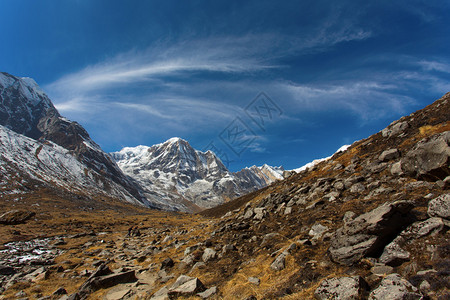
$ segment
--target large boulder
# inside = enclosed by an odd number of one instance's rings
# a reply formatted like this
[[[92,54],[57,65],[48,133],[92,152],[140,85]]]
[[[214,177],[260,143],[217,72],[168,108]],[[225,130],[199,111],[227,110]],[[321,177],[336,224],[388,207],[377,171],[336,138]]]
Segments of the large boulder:
[[[322,300],[335,299],[346,300],[350,300],[354,299],[356,300],[366,298],[369,287],[362,277],[358,276],[354,276],[350,277],[332,278],[323,280],[319,286],[315,291],[314,295],[316,299]]]
[[[406,153],[405,157],[401,159],[401,168],[406,175],[416,177],[420,179],[435,180],[443,179],[450,175],[449,163],[450,151],[450,131],[446,131],[421,140],[409,151]]]
[[[192,296],[196,294],[205,290],[205,288],[202,282],[197,278],[190,278],[190,279],[181,284],[177,286],[173,286],[169,289],[168,294],[169,298],[171,299],[176,298],[181,296],[185,297]],[[186,275],[184,279],[185,279],[189,278]]]
[[[382,263],[389,265],[396,266],[410,259],[410,253],[402,248],[413,241],[422,237],[440,232],[444,227],[444,221],[440,218],[434,217],[423,221],[415,222],[403,231],[390,243],[386,246],[382,254],[379,259]]]
[[[373,210],[347,222],[332,235],[329,251],[332,260],[338,263],[349,265],[356,263],[362,258],[367,256],[372,257],[376,257],[380,255],[386,245],[398,235],[406,225],[410,224],[409,211],[413,208],[413,204],[408,201],[398,201],[391,203],[386,203]]]
[[[386,299],[395,300],[411,299],[409,300],[419,299],[423,299],[423,296],[421,294],[417,293],[417,289],[410,283],[406,279],[402,278],[399,274],[390,274],[383,279],[378,287],[369,294],[369,300],[382,300]]]

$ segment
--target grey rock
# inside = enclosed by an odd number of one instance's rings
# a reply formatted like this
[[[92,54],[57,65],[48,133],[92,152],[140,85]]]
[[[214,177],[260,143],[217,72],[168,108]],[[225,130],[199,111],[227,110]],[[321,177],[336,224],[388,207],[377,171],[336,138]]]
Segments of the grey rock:
[[[336,191],[332,191],[334,192],[331,192],[325,195],[323,198],[324,199],[329,201],[332,202],[336,200],[340,197],[340,193]]]
[[[404,246],[408,243],[421,237],[441,231],[444,227],[444,223],[441,218],[430,218],[430,219],[423,221],[416,222],[408,227],[397,236],[392,242],[387,245],[383,251],[382,255],[380,256],[379,261],[385,264],[396,266],[410,259],[410,253],[402,248]]]
[[[317,289],[316,289],[314,294],[315,298],[320,300],[337,299],[342,300],[363,299],[367,292],[368,288],[367,284],[362,277],[358,276],[354,276],[352,277],[345,277],[326,279],[322,281]]]
[[[352,193],[360,193],[365,191],[366,190],[365,186],[361,183],[356,183],[351,186],[350,191]]]
[[[203,299],[207,299],[216,294],[217,292],[217,287],[215,286],[208,289],[203,292],[199,293],[197,293],[197,297],[198,296]]]
[[[284,215],[288,215],[292,213],[292,207],[286,207],[284,211]]]
[[[175,288],[171,287],[168,292],[169,298],[176,298],[182,296],[191,296],[196,294],[205,290],[205,288],[202,282],[197,278],[194,278],[186,282]]]
[[[383,249],[385,245],[391,241],[393,237],[397,236],[403,226],[410,221],[406,216],[413,206],[412,202],[404,201],[398,201],[391,203],[387,203],[367,213],[363,214],[352,220],[344,224],[344,226],[338,229],[332,237],[329,252],[333,261],[343,264],[352,264],[358,261],[363,257],[373,255]]]
[[[249,277],[248,280],[249,282],[258,286],[259,284],[260,286],[260,279],[255,277]]]
[[[175,289],[187,282],[194,279],[194,277],[192,277],[185,275],[180,275],[175,282],[171,285],[169,289]]]
[[[348,211],[344,214],[343,219],[344,223],[347,223],[353,220],[354,218],[355,220],[356,215],[355,213],[351,211]]]
[[[428,205],[428,210],[427,212],[430,217],[439,217],[447,219],[450,219],[450,194],[443,194],[431,200]]]
[[[210,248],[206,248],[204,251],[203,256],[202,254],[202,259],[205,263],[216,258],[216,251],[214,249]]]
[[[387,168],[388,164],[387,162],[381,162],[375,161],[377,162],[373,162],[367,165],[365,168],[368,173],[376,174],[381,172]]]
[[[382,152],[378,159],[381,161],[389,161],[397,158],[400,157],[400,151],[399,153],[398,149],[389,149]]]
[[[388,126],[388,127],[382,130],[382,136],[387,138],[395,136],[401,133],[410,126],[409,125],[406,121],[401,122],[397,121],[396,121],[392,123]]]
[[[343,191],[345,188],[345,186],[343,182],[341,181],[338,181],[334,182],[333,186],[335,189],[339,191]]]
[[[316,240],[321,238],[322,235],[329,230],[329,228],[319,223],[315,223],[311,228],[308,234],[314,239]]]
[[[245,219],[249,219],[253,217],[254,216],[254,212],[252,208],[248,208],[244,214],[243,217]]]
[[[383,300],[388,299],[392,300],[415,299],[421,299],[423,298],[421,294],[417,293],[417,289],[409,283],[406,279],[402,278],[399,274],[394,273],[387,276],[383,279],[378,287],[369,294],[369,300]]]
[[[150,299],[153,300],[169,300],[169,296],[168,295],[169,289],[167,287],[163,287],[155,293],[154,293]]]
[[[450,175],[449,163],[450,151],[450,131],[445,131],[447,132],[440,133],[424,139],[418,142],[412,149],[408,151],[404,158],[401,159],[401,169],[409,176],[414,176],[420,179],[429,179],[434,180],[443,179]]]
[[[288,254],[284,252],[280,254],[279,254],[276,258],[272,263],[270,266],[271,268],[272,269],[276,271],[280,271],[284,269],[285,267],[285,259],[287,255]]]
[[[255,208],[254,211],[255,214],[253,218],[256,220],[261,220],[265,217],[266,213],[265,208]]]

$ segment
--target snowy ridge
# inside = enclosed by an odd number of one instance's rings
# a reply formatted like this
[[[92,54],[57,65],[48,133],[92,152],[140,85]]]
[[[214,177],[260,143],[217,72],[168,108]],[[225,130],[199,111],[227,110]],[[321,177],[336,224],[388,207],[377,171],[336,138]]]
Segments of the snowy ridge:
[[[0,161],[0,172],[5,178],[4,182],[11,178],[11,174],[24,174],[45,184],[49,184],[73,192],[78,192],[84,194],[113,196],[136,204],[140,203],[121,186],[107,179],[97,180],[103,176],[82,164],[66,149],[52,142],[47,141],[43,143],[14,132],[0,125],[0,155],[2,159]],[[11,191],[7,185],[0,186],[0,194],[5,193],[26,193],[26,191]]]
[[[283,168],[273,168],[267,165],[260,167],[254,166],[235,173],[230,172],[216,155],[211,151],[202,152],[191,147],[187,141],[176,137],[162,143],[151,146],[126,147],[119,151],[111,154],[123,172],[138,182],[144,190],[144,194],[160,208],[164,203],[168,205],[163,209],[191,211],[195,208],[199,209],[212,207],[251,191],[264,187],[276,180],[282,179]]]
[[[330,159],[334,154],[341,152],[343,152],[348,149],[351,145],[343,145],[333,154],[330,156],[323,158],[320,159],[316,159],[304,165],[303,166],[292,170],[298,173],[303,171],[309,168],[313,167],[319,163],[326,160]]]

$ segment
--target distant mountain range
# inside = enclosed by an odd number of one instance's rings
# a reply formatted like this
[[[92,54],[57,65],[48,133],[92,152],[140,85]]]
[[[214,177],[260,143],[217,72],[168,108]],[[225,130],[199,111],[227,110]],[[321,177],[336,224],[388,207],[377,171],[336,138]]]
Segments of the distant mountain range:
[[[244,194],[264,187],[278,179],[282,179],[283,168],[275,168],[268,166],[246,168],[236,173],[230,172],[212,151],[203,152],[196,150],[186,141],[180,138],[172,138],[167,141],[150,147],[146,146],[128,147],[111,154],[125,174],[137,181],[143,189],[147,198],[157,202],[158,206],[167,209],[184,210],[183,205],[192,210],[212,207]]]
[[[235,173],[230,172],[212,151],[203,152],[193,149],[186,140],[175,138],[151,147],[143,146],[132,148],[125,148],[118,152],[107,154],[92,140],[86,130],[79,124],[61,116],[48,97],[40,88],[32,78],[21,78],[5,73],[0,73],[0,156],[0,174],[3,179],[0,189],[0,194],[24,194],[30,189],[29,180],[44,185],[93,198],[103,195],[159,209],[186,211],[191,212],[215,206],[231,199],[266,186],[275,181],[283,178],[283,167],[276,168],[265,165],[258,167],[254,166]]]

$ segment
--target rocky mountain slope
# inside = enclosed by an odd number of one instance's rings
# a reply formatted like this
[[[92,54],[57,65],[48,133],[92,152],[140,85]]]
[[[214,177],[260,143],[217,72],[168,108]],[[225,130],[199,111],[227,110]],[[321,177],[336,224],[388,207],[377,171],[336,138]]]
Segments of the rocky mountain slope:
[[[148,203],[141,195],[137,185],[126,177],[111,158],[92,140],[82,126],[75,122],[71,122],[60,115],[47,96],[32,79],[16,77],[6,73],[0,73],[0,125],[2,125],[2,137],[6,138],[4,143],[2,139],[2,151],[6,156],[1,162],[3,166],[9,165],[8,170],[16,170],[26,176],[30,168],[34,168],[34,177],[39,179],[41,184],[52,185],[54,181],[58,187],[71,185],[68,179],[83,176],[79,174],[69,174],[72,170],[68,165],[83,169],[85,179],[91,177],[91,181],[96,187],[92,192],[96,193],[101,190],[114,196],[125,195],[124,199],[137,203]],[[59,163],[62,173],[51,173],[47,176],[36,175],[36,169],[41,169],[41,174],[51,170],[39,159],[39,152],[44,149],[43,155],[49,151],[53,154],[53,166]],[[20,147],[26,144],[31,147],[29,151],[37,150],[31,154]],[[79,186],[83,186],[83,182],[73,181],[75,191]],[[55,156],[67,158],[57,163]],[[77,165],[73,160],[78,160],[83,166]],[[27,160],[32,165],[23,165]],[[17,133],[13,135],[8,129]],[[87,195],[92,191],[86,190]],[[33,162],[32,155],[36,155]],[[16,134],[25,135],[21,137]],[[7,172],[2,174],[8,176]],[[6,167],[1,168],[5,171]]]
[[[24,224],[0,226],[0,235],[16,230],[38,237],[40,226],[61,222],[54,230],[56,237],[35,239],[25,244],[18,241],[25,234],[12,235],[13,243],[5,245],[0,255],[0,279],[4,299],[24,297],[52,297],[58,299],[341,299],[448,299],[450,295],[449,269],[450,255],[449,233],[450,211],[449,177],[450,137],[450,92],[427,107],[395,122],[371,137],[354,143],[346,150],[301,172],[269,186],[193,216],[179,213],[142,212],[138,215],[116,216],[113,222],[107,222],[111,212],[94,210],[88,215],[70,215],[69,219],[48,218],[37,206],[35,215]],[[12,212],[0,218],[4,225],[26,214]],[[28,253],[34,253],[34,258],[19,260]],[[53,228],[46,226],[47,234]]]
[[[203,152],[196,150],[186,141],[180,138],[172,138],[165,142],[152,146],[127,147],[118,152],[110,153],[123,172],[138,182],[143,188],[148,199],[152,199],[156,206],[166,210],[198,211],[204,208],[210,208],[249,192],[254,191],[282,178],[282,168],[274,168],[267,166],[246,168],[236,173],[230,172],[212,151]]]

